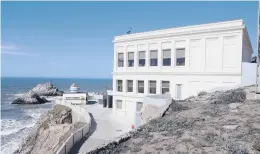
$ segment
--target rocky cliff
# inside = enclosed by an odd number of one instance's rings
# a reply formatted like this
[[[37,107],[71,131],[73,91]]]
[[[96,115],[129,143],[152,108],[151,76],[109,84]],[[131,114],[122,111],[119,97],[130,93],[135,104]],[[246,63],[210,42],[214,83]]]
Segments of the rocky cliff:
[[[49,83],[39,84],[31,90],[23,94],[19,97],[14,100],[13,100],[12,104],[40,104],[48,102],[48,100],[43,97],[46,96],[62,96],[63,92],[58,90],[52,83],[48,82]]]
[[[65,106],[61,105],[55,105],[53,109],[49,111],[46,115],[43,115],[33,128],[31,133],[24,141],[19,149],[14,152],[16,154],[55,154],[55,153],[66,139],[70,136],[72,132],[74,132],[84,125],[84,123],[72,123],[72,110],[69,108]]]
[[[231,154],[260,154],[260,101],[255,98],[253,87],[245,87],[247,88],[224,91],[219,91],[211,93],[201,92],[198,96],[189,98],[183,101],[173,101],[166,112],[161,117],[153,119],[135,131],[130,133],[129,136],[123,138],[117,141],[112,142],[104,146],[89,152],[91,154],[115,154],[119,153],[126,154],[139,153],[144,154],[162,153],[160,154],[173,153],[208,153]]]

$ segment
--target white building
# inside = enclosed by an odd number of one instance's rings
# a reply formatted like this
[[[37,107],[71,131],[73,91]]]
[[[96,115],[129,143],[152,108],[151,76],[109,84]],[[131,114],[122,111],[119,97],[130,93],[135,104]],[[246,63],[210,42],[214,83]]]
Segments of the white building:
[[[131,120],[134,124],[136,113],[140,112],[143,102],[144,96],[164,93],[168,91],[173,99],[184,99],[201,91],[206,91],[215,89],[219,87],[231,87],[239,85],[243,85],[254,84],[256,80],[255,78],[256,66],[250,64],[253,51],[246,27],[241,19],[233,21],[222,22],[168,29],[140,33],[117,36],[114,39],[114,58],[113,81],[113,113],[117,116],[121,116]]]

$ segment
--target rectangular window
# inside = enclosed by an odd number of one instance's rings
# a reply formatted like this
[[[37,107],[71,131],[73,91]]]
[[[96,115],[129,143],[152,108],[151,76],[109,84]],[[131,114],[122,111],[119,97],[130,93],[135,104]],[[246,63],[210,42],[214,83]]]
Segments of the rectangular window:
[[[137,102],[136,107],[136,111],[141,111],[141,110],[143,106],[143,102]]]
[[[157,50],[153,50],[151,51],[150,52],[150,66],[157,66],[158,64],[158,51]]]
[[[169,49],[165,50],[163,50],[163,66],[171,66],[171,50]]]
[[[138,81],[138,93],[144,93],[144,81]]]
[[[124,54],[122,53],[118,53],[118,67],[124,67]]]
[[[116,103],[116,108],[118,109],[122,109],[122,100],[117,100]]]
[[[176,66],[185,66],[185,48],[176,48]]]
[[[140,67],[145,66],[145,59],[146,55],[145,57],[146,52],[144,51],[139,51],[139,65]]]
[[[127,92],[133,92],[133,80],[127,80]]]
[[[134,67],[134,52],[129,52],[128,55],[128,67]]]
[[[167,93],[165,92],[169,92],[170,86],[170,82],[168,81],[162,81],[162,94]]]
[[[117,80],[117,90],[118,92],[122,92],[123,90],[123,81],[121,80]]]
[[[149,90],[150,94],[156,94],[156,81],[149,81]]]

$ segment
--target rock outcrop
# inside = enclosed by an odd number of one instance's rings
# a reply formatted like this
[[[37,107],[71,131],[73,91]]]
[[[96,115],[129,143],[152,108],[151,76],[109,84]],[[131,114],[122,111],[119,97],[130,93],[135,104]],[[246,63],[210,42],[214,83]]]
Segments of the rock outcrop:
[[[55,105],[54,108],[45,115],[43,115],[33,128],[31,133],[24,141],[19,149],[14,152],[16,154],[55,154],[55,153],[66,139],[69,137],[72,132],[74,132],[84,125],[86,123],[72,123],[72,110],[69,108],[65,106],[61,105]]]
[[[51,82],[49,82],[42,84],[38,84],[37,86],[32,89],[32,91],[39,95],[40,96],[62,96],[63,92],[62,91],[58,91],[60,90],[54,86]]]
[[[225,91],[219,91],[211,93],[202,93],[198,96],[187,99],[183,101],[177,101],[173,102],[163,116],[151,120],[146,124],[142,126],[135,131],[130,133],[130,137],[126,138],[121,142],[113,142],[90,152],[90,154],[100,154],[111,153],[115,154],[150,153],[202,153],[245,154],[260,154],[260,113],[259,115],[260,107],[259,100],[257,100],[253,94],[254,90],[248,90],[249,86],[243,89],[237,89]],[[229,110],[237,110],[237,112],[232,112]],[[251,94],[252,98],[248,98]]]
[[[13,104],[40,104],[48,102],[48,100],[44,99],[46,98],[40,96],[32,91],[28,91],[30,92],[25,93],[20,97],[15,99],[12,103]]]
[[[55,86],[52,85],[52,83],[48,82],[49,83],[39,84],[31,90],[23,94],[19,97],[15,99],[12,103],[13,104],[40,104],[48,102],[49,101],[45,99],[44,96],[62,96],[63,92],[58,90]]]

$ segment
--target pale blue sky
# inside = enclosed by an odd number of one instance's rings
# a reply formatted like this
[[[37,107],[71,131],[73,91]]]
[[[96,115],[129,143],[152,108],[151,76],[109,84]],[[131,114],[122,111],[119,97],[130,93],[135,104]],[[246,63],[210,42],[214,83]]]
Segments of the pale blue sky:
[[[254,51],[256,51],[257,33],[257,12],[258,2],[2,2],[2,76],[29,77],[69,77],[92,78],[112,78],[111,73],[113,69],[113,37],[117,35],[125,34],[129,27],[132,26],[132,32],[138,32],[168,28],[190,25],[230,20],[240,19],[244,20],[248,30]]]

